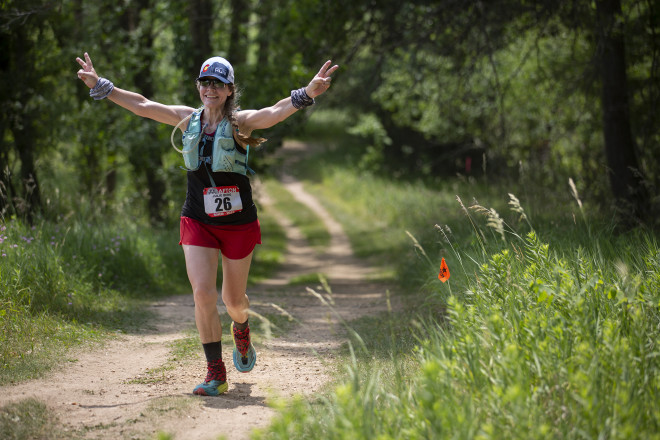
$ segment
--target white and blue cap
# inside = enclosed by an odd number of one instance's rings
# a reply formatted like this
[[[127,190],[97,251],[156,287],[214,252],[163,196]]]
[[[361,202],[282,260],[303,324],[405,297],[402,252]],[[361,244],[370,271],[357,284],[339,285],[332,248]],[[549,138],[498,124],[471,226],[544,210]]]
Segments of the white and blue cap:
[[[225,59],[221,57],[213,57],[206,60],[202,65],[198,79],[198,80],[205,77],[211,77],[216,78],[225,83],[230,84],[234,84],[234,71],[232,65]]]

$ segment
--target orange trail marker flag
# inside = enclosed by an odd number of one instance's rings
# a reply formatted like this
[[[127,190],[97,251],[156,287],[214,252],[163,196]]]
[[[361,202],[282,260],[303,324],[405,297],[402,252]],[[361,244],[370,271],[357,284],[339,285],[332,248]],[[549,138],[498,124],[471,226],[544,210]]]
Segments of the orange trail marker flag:
[[[445,282],[449,279],[450,275],[450,273],[447,265],[444,258],[442,258],[440,269],[440,271],[438,275],[438,279],[444,283]]]

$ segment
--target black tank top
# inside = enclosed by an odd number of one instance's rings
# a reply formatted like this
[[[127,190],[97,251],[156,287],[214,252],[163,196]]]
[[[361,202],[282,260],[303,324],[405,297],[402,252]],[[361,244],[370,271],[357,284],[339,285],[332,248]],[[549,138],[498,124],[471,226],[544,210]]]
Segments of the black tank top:
[[[203,162],[197,171],[187,171],[187,190],[186,199],[182,207],[181,216],[188,217],[209,225],[237,225],[246,224],[257,220],[257,210],[252,197],[252,191],[249,178],[242,174],[231,172],[212,172],[210,163]],[[212,177],[216,187],[233,186],[238,186],[243,208],[241,211],[223,216],[213,217],[206,214],[204,206],[204,189],[214,186],[210,181],[209,172]],[[211,157],[215,133],[211,134],[203,133],[200,142],[200,156]],[[244,149],[235,142],[236,148],[245,153]]]

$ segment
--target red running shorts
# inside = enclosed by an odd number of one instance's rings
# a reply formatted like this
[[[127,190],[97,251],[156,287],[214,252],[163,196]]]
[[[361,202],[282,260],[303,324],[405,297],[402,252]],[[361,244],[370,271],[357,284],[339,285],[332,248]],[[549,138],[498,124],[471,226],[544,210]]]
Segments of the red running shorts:
[[[219,249],[224,256],[230,259],[241,259],[247,257],[254,249],[257,244],[261,244],[261,234],[259,220],[243,225],[208,225],[193,219],[186,217],[181,217],[180,222],[180,245],[191,245]]]

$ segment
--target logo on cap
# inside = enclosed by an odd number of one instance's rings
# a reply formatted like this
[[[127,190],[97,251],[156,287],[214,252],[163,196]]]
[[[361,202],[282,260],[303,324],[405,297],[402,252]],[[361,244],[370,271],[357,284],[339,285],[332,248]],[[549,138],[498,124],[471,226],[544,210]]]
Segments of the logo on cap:
[[[202,72],[206,72],[209,69],[210,65],[211,64],[208,64],[204,66],[202,70]]]

